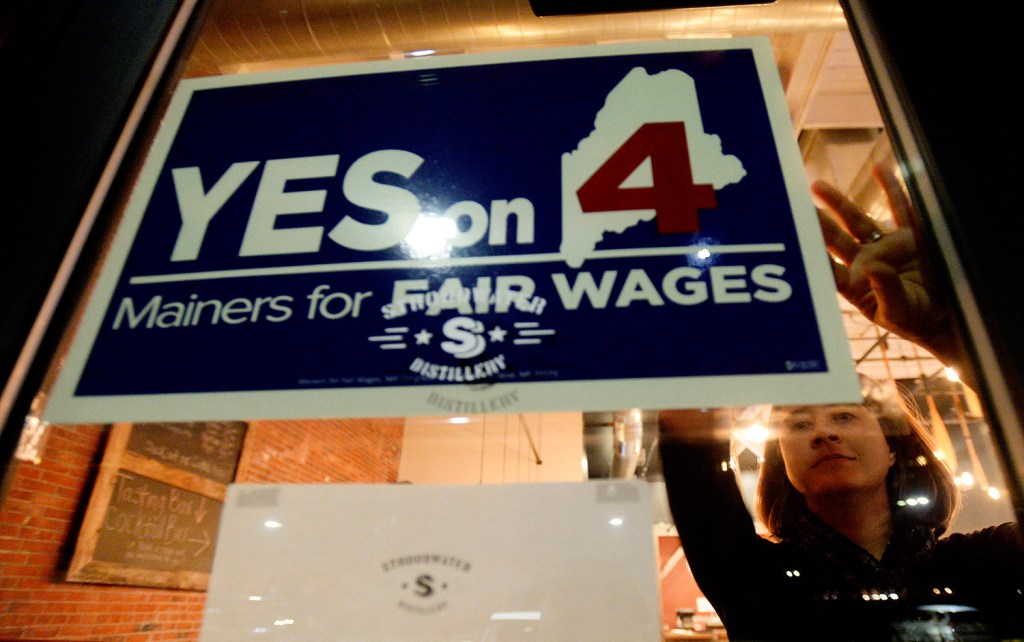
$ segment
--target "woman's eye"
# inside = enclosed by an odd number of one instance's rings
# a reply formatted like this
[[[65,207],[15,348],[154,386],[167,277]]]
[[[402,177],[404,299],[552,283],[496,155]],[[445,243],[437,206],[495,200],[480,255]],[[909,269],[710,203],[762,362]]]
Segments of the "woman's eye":
[[[850,421],[854,419],[856,416],[852,413],[843,411],[833,414],[833,421],[840,423],[845,423]]]
[[[805,430],[810,428],[813,424],[812,422],[804,420],[806,421],[794,421],[789,423],[789,429],[794,431],[801,430]]]

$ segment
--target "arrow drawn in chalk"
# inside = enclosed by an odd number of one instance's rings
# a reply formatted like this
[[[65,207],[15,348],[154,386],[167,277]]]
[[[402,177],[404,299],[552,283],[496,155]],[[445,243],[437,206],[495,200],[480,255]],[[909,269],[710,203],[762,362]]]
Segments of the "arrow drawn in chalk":
[[[202,544],[193,554],[192,557],[197,557],[208,548],[210,547],[212,540],[207,530],[208,529],[202,529],[202,539],[190,538],[185,541],[192,543]]]

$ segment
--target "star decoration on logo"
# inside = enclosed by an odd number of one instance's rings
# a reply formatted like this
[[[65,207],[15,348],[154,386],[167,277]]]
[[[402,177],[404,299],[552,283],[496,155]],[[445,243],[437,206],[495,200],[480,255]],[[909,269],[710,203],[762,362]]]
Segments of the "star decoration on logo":
[[[425,329],[421,329],[419,332],[414,335],[417,345],[429,345],[433,335]]]
[[[501,326],[497,326],[492,329],[488,331],[488,336],[492,342],[503,342],[506,335],[507,335],[507,331],[500,327]]]

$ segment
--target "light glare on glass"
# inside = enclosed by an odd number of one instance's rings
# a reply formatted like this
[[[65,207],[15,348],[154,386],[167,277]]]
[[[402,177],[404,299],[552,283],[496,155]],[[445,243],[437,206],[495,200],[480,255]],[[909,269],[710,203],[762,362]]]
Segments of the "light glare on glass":
[[[451,240],[459,233],[455,221],[449,218],[434,216],[426,216],[420,215],[403,241],[411,257],[420,259],[433,258],[444,258],[451,255],[452,247]]]
[[[750,441],[756,443],[763,443],[767,441],[769,437],[768,429],[762,424],[758,422],[755,422],[746,429],[746,438]]]

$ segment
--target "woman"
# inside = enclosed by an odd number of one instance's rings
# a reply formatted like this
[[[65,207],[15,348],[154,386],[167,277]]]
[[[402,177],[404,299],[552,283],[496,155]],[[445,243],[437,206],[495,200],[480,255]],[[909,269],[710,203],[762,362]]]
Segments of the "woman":
[[[957,508],[958,496],[948,469],[935,458],[928,436],[894,391],[864,379],[864,405],[810,406],[773,409],[772,422],[777,438],[768,444],[759,484],[758,512],[769,533],[758,534],[728,464],[728,411],[663,411],[661,417],[663,467],[673,514],[693,575],[722,619],[731,640],[868,640],[1001,639],[1024,636],[1024,539],[1016,524],[1006,524],[966,535],[956,534],[940,539]],[[958,343],[949,337],[949,319],[922,278],[907,228],[881,239],[873,222],[832,188],[817,183],[815,191],[835,218],[824,214],[822,224],[829,249],[844,262],[836,268],[837,288],[877,323],[925,345],[948,363],[957,361]],[[895,182],[885,181],[898,220],[905,220],[910,207],[893,190]],[[943,628],[959,638],[942,637]]]
[[[806,534],[808,511],[880,560],[894,530],[894,523],[905,519],[937,535],[946,530],[959,505],[959,493],[949,469],[937,459],[931,438],[911,410],[905,407],[896,390],[861,376],[863,404],[773,408],[771,423],[778,438],[767,443],[758,483],[758,515],[776,538],[800,538]]]
[[[774,409],[772,423],[779,438],[768,443],[759,483],[757,509],[769,533],[758,534],[728,464],[729,444],[714,436],[729,427],[726,411],[664,411],[661,415],[663,465],[671,507],[687,559],[698,584],[725,624],[730,640],[924,640],[948,638],[922,636],[936,617],[957,613],[959,639],[1006,639],[1024,634],[1024,539],[1016,524],[1004,524],[966,535],[956,534],[940,539],[957,507],[958,496],[949,471],[935,456],[925,433],[879,385],[867,381],[865,405],[806,406]]]

